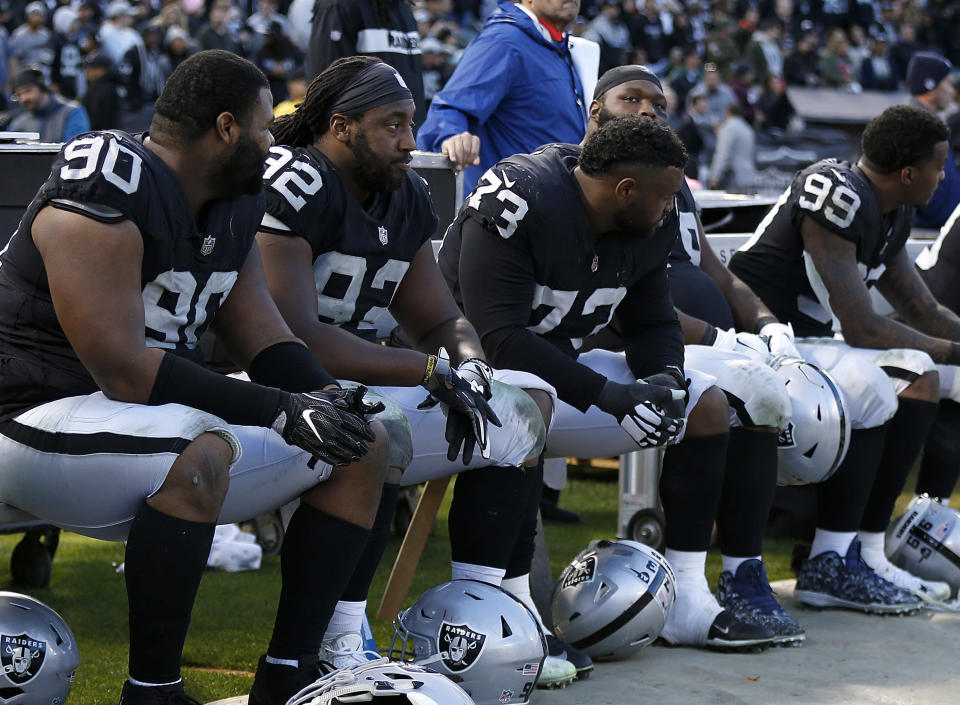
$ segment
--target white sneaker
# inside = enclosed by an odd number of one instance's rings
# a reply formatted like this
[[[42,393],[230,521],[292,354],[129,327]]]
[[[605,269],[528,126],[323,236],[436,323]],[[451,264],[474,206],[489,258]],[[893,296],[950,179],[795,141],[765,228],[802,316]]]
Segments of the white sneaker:
[[[540,677],[537,683],[537,688],[563,688],[572,683],[576,677],[577,673],[576,667],[569,661],[556,657],[547,655],[542,666]]]
[[[926,602],[942,602],[949,600],[951,596],[951,586],[945,582],[922,579],[891,563],[882,552],[871,551],[862,553],[862,557],[869,567],[881,577],[899,587],[915,594]]]
[[[380,657],[377,653],[363,650],[363,639],[360,632],[347,632],[335,638],[322,643],[318,655],[318,660],[331,670],[337,670],[363,664]]]

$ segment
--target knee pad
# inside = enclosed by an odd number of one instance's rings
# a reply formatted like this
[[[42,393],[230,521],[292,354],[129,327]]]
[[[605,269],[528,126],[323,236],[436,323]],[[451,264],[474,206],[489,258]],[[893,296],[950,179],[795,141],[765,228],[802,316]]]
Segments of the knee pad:
[[[892,349],[880,352],[874,359],[875,364],[883,370],[890,379],[897,394],[901,393],[922,375],[928,372],[936,371],[937,367],[930,356],[926,353],[918,350],[908,349]]]
[[[874,428],[882,425],[893,417],[898,407],[897,395],[892,381],[880,367],[869,361],[849,354],[829,371],[842,390],[853,429]]]
[[[364,397],[364,402],[372,404],[378,402],[384,403],[385,409],[374,417],[383,424],[389,443],[388,466],[403,469],[409,465],[413,457],[412,433],[409,422],[400,406],[372,390],[368,389]],[[340,380],[340,384],[348,389],[359,386],[356,382]]]
[[[490,403],[502,424],[501,428],[491,427],[491,462],[505,466],[518,466],[529,460],[538,456],[542,452],[546,438],[546,428],[538,406],[530,396],[520,388],[494,380],[491,387],[492,397]]]

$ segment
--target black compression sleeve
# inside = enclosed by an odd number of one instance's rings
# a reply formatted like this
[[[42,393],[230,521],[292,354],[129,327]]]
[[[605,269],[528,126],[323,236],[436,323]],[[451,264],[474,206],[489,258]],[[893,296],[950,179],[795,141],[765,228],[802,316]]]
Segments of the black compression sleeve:
[[[660,372],[670,366],[675,366],[682,370],[684,362],[684,351],[683,336],[670,293],[665,263],[664,267],[649,274],[632,286],[616,311],[623,333],[627,363],[634,375],[641,378]]]
[[[186,359],[167,352],[161,362],[148,403],[154,405],[177,403],[214,414],[231,424],[270,427],[278,415],[284,392],[277,389],[243,381],[215,373]]]
[[[296,341],[284,341],[270,346],[261,351],[252,361],[249,371],[250,379],[255,383],[284,390],[288,392],[307,392],[319,390],[331,384],[337,385],[337,380],[324,369],[305,345]]]
[[[555,387],[560,398],[583,412],[597,400],[606,378],[583,365],[540,336],[527,330],[535,287],[532,261],[527,254],[473,220],[468,218],[464,224],[459,264],[459,284],[465,314],[479,335],[489,362],[496,367],[532,372]]]

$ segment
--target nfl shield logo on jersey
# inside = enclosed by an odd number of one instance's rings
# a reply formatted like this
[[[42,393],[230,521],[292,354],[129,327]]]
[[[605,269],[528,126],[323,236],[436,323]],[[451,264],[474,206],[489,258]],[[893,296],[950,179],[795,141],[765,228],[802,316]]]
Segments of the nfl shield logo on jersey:
[[[386,246],[388,243],[388,232],[386,228],[382,225],[378,227],[378,235],[381,245]]]
[[[459,672],[467,670],[477,659],[482,650],[487,635],[474,631],[468,625],[453,625],[443,622],[438,636],[439,648],[442,661],[452,672]]]
[[[216,240],[215,236],[212,235],[204,237],[200,251],[201,255],[206,256],[212,253],[214,249]]]
[[[46,651],[46,642],[34,639],[26,634],[15,636],[3,634],[0,638],[0,660],[5,677],[15,684],[20,685],[28,682],[35,677],[42,667]]]

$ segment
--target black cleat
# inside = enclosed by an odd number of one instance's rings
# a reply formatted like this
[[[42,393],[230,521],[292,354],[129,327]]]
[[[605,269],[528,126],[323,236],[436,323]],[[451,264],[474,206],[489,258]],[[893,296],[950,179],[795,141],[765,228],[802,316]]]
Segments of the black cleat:
[[[265,656],[260,657],[254,681],[249,696],[248,705],[285,705],[292,696],[321,677],[316,655],[306,655],[299,658],[299,667],[268,663]]]
[[[592,660],[587,654],[577,650],[570,645],[561,641],[554,634],[545,634],[548,650],[548,654],[568,661],[573,664],[577,671],[576,680],[586,680],[590,675],[594,667]]]
[[[769,628],[759,625],[748,624],[737,620],[729,611],[724,610],[714,619],[707,636],[705,647],[712,649],[730,651],[757,651],[765,649],[773,644],[775,635]]]
[[[182,681],[176,684],[160,686],[139,686],[127,681],[122,688],[119,705],[201,705],[198,701],[186,694],[183,687]]]

